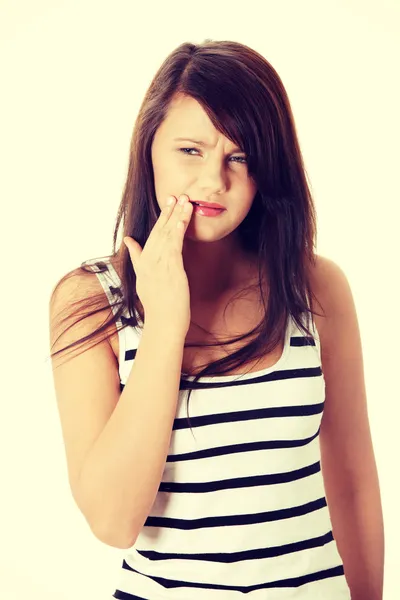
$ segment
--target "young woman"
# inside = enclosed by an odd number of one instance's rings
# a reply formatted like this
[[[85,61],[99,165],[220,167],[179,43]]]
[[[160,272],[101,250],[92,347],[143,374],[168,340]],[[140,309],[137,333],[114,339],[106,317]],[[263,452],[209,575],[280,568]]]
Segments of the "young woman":
[[[381,600],[383,573],[383,523],[379,487],[367,411],[360,335],[351,291],[345,275],[334,262],[315,254],[316,218],[288,97],[277,73],[262,55],[236,42],[208,40],[200,45],[184,43],[171,53],[156,74],[143,101],[133,133],[127,179],[117,218],[112,256],[86,262],[57,282],[49,304],[54,383],[64,439],[71,492],[95,536],[106,544],[126,550],[114,599],[229,600],[244,597],[259,600]],[[117,233],[123,223],[123,243],[116,249]]]

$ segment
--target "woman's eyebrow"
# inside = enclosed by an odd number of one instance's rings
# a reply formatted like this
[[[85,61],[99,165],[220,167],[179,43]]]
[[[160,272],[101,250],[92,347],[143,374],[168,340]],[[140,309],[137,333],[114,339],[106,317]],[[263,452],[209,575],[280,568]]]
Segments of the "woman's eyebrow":
[[[184,137],[178,137],[173,140],[174,141],[188,141],[196,144],[197,145],[207,148],[210,148],[211,146],[205,142]],[[233,148],[232,152],[244,152],[240,149],[237,146]]]

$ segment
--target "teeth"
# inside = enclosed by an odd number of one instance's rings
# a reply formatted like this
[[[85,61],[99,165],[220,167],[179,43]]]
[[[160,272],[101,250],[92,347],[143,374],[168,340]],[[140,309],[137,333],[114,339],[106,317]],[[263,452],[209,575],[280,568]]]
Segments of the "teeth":
[[[193,204],[197,206],[203,207],[207,207],[207,205],[203,205],[195,202],[193,200],[192,203]],[[216,209],[216,207],[209,207],[207,208],[212,208]]]

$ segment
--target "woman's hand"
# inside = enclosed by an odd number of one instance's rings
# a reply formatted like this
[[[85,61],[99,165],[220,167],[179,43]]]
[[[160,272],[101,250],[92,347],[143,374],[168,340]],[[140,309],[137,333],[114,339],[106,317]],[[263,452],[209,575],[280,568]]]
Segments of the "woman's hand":
[[[183,204],[177,203],[175,197],[171,196],[172,202],[163,208],[143,248],[133,238],[126,236],[123,240],[128,249],[133,267],[136,275],[136,290],[145,312],[145,319],[153,321],[159,321],[162,326],[166,323],[186,335],[190,324],[190,296],[189,285],[183,262],[182,252],[184,236],[191,218],[193,210],[193,206],[186,195],[182,195]]]

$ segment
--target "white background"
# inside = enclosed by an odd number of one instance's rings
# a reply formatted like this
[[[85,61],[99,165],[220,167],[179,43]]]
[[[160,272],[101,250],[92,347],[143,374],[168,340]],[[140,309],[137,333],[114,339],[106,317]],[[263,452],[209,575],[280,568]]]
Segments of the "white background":
[[[0,0],[0,151],[2,356],[0,442],[1,471],[0,520],[0,597],[5,600],[110,600],[119,574],[123,551],[103,545],[93,535],[74,502],[69,489],[63,443],[52,381],[48,332],[48,302],[53,287],[60,277],[86,259],[111,254],[113,228],[126,174],[130,139],[137,111],[154,74],[166,56],[183,41],[201,42],[207,37],[243,42],[263,54],[278,71],[289,95],[317,209],[318,223],[317,252],[336,261],[347,274],[355,299],[362,338],[369,414],[383,501],[386,547],[384,600],[395,599],[400,565],[398,504],[399,408],[399,202],[399,113],[400,4],[395,0],[290,1],[168,2],[102,1]]]

